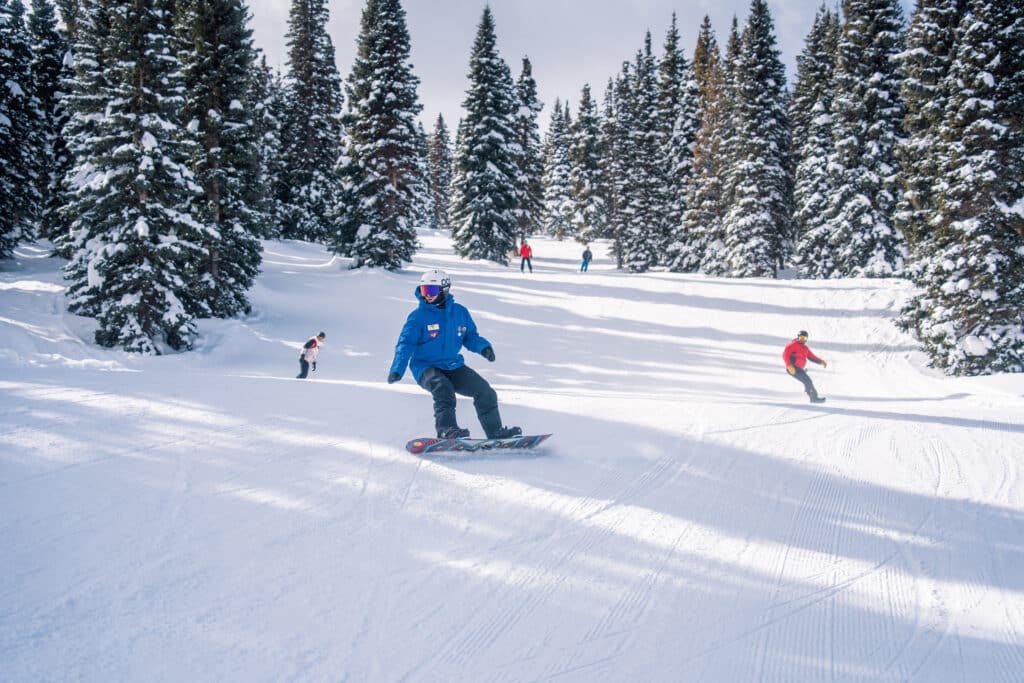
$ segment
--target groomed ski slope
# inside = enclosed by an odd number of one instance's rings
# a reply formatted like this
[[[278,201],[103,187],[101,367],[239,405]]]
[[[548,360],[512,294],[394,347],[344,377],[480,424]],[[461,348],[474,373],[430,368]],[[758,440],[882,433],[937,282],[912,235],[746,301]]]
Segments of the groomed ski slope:
[[[1024,667],[1024,376],[949,379],[934,372],[892,321],[910,288],[895,280],[722,280],[693,275],[616,273],[603,243],[588,274],[577,273],[580,244],[535,239],[534,273],[455,258],[446,234],[425,232],[414,268],[398,273],[350,270],[315,244],[268,241],[249,319],[200,322],[202,337],[193,353],[146,358],[98,348],[91,341],[92,322],[66,313],[57,261],[44,258],[44,247],[22,247],[0,273],[0,679],[112,681],[1021,681]],[[448,268],[456,299],[469,307],[498,359],[467,358],[498,389],[505,423],[556,435],[538,452],[419,459],[402,450],[406,439],[432,433],[431,399],[409,377],[390,387],[384,380],[421,268]],[[801,328],[810,331],[810,347],[831,365],[810,371],[827,404],[813,407],[783,368],[781,349]],[[312,380],[296,381],[298,346],[321,329],[328,335]],[[460,422],[480,434],[471,404],[461,400]]]

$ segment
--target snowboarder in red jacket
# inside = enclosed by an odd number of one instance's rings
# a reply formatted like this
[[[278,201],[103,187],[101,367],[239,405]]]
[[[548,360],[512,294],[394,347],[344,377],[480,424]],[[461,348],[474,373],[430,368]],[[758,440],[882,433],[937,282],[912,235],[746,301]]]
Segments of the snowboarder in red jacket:
[[[803,384],[806,392],[812,403],[821,403],[825,401],[825,397],[819,397],[817,392],[809,376],[805,370],[806,362],[810,360],[827,368],[827,362],[814,354],[806,345],[808,334],[805,330],[801,330],[796,338],[785,347],[783,354],[787,372]]]
[[[532,274],[532,247],[523,238],[519,251],[521,259],[521,272],[523,272],[525,267],[529,267],[529,270]]]

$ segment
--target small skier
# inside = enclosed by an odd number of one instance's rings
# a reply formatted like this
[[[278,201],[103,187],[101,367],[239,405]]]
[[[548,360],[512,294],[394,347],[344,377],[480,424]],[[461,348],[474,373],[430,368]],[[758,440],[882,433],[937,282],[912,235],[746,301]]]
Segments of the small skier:
[[[316,336],[312,337],[304,344],[302,352],[299,357],[300,371],[296,378],[305,380],[311,367],[315,373],[316,369],[316,363],[320,346],[323,342],[325,338],[325,334],[322,330]]]
[[[524,267],[528,266],[531,273],[532,273],[532,248],[524,238],[519,249],[519,254],[521,258],[521,272],[524,272]]]
[[[469,430],[458,427],[456,419],[456,394],[472,397],[479,421],[488,439],[521,436],[522,430],[518,427],[507,427],[502,425],[496,392],[483,377],[466,365],[461,352],[462,347],[480,354],[490,362],[496,361],[492,344],[479,334],[468,309],[457,303],[450,294],[451,279],[445,271],[434,269],[423,274],[414,293],[420,304],[408,316],[397,342],[393,361],[387,379],[389,384],[400,381],[408,365],[418,384],[433,395],[435,426],[438,438],[452,439],[469,437]]]
[[[582,254],[582,261],[580,269],[580,272],[587,272],[588,270],[589,264],[593,257],[592,253],[589,247],[589,245],[585,245],[585,249]]]
[[[783,352],[783,358],[786,364],[786,369],[789,374],[802,383],[811,403],[821,403],[826,401],[825,397],[819,397],[811,379],[805,370],[806,362],[810,360],[827,368],[827,362],[814,354],[806,345],[808,334],[805,330],[801,330],[796,338],[787,345]]]

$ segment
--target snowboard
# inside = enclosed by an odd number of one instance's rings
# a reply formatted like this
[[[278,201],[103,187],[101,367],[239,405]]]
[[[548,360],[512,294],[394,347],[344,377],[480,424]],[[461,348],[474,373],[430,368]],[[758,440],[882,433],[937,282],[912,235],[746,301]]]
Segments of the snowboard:
[[[522,435],[508,438],[490,439],[479,439],[469,438],[447,439],[428,437],[413,439],[406,444],[406,450],[413,454],[424,454],[444,452],[466,452],[512,450],[530,449],[536,447],[553,434],[543,434],[541,435]]]

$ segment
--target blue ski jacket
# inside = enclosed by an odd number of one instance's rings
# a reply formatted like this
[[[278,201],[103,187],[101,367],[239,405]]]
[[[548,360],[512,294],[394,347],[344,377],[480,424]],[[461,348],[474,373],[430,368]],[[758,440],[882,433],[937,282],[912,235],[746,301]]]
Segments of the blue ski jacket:
[[[487,339],[478,334],[476,326],[468,310],[456,302],[449,292],[444,307],[440,308],[424,300],[417,286],[415,293],[420,305],[409,314],[396,344],[393,362],[390,371],[403,376],[408,365],[417,381],[428,367],[435,367],[445,370],[454,370],[466,364],[460,351],[464,345],[468,350],[478,353],[492,345]]]

